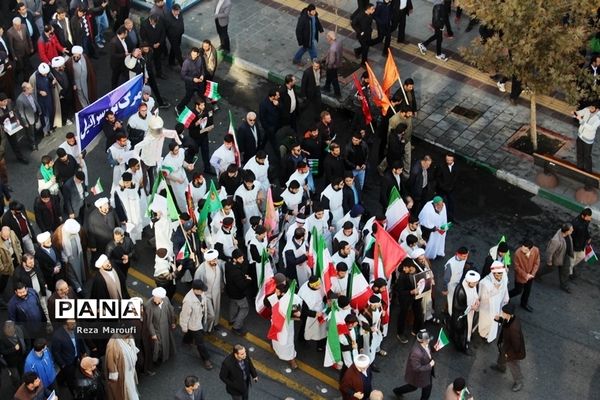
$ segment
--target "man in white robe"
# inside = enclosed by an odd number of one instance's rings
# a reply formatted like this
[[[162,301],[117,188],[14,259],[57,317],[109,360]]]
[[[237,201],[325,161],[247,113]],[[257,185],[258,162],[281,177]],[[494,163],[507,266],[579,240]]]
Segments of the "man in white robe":
[[[426,203],[419,215],[419,220],[422,228],[431,233],[427,239],[426,253],[427,259],[434,260],[436,257],[445,255],[445,246],[446,234],[449,227],[448,224],[445,204],[440,196],[435,196],[432,200]]]
[[[226,134],[224,138],[224,142],[220,147],[215,150],[211,156],[209,163],[215,170],[217,176],[219,176],[226,171],[228,166],[236,163],[236,155],[234,151],[234,139],[232,134]]]
[[[192,201],[194,208],[198,208],[197,207],[199,200],[204,198],[207,193],[207,183],[204,177],[201,173],[197,172],[193,176],[192,180],[188,186],[187,191],[191,194]]]
[[[302,317],[305,318],[305,323],[303,335],[305,340],[310,341],[317,341],[317,347],[318,351],[323,351],[327,334],[324,311],[325,307],[324,296],[321,281],[318,277],[313,275],[309,279],[299,290],[298,295],[303,301],[302,308]]]
[[[331,277],[331,288],[327,294],[330,299],[338,298],[340,296],[347,296],[349,278],[348,274],[349,266],[342,262],[341,263],[335,264],[336,274],[335,276]]]
[[[398,242],[402,245],[406,242],[406,239],[409,234],[416,236],[418,240],[417,245],[422,248],[425,248],[426,242],[423,238],[423,236],[418,217],[411,215],[408,223],[404,230],[400,233]]]
[[[137,187],[132,183],[133,175],[128,172],[124,172],[118,185],[114,185],[111,192],[111,205],[116,211],[120,221],[125,221],[127,230],[133,243],[141,239],[143,226],[142,221],[143,212],[141,209],[141,205]]]
[[[155,248],[158,249],[163,248],[167,249],[167,255],[173,255],[173,245],[171,239],[174,230],[176,226],[170,219],[168,215],[167,208],[166,198],[158,194],[156,194],[151,205],[151,210],[155,213],[155,217],[153,220],[153,226],[155,234]]]
[[[467,249],[464,247],[460,247],[452,258],[447,261],[444,267],[444,274],[442,290],[442,295],[446,295],[447,297],[448,312],[451,317],[452,314],[452,301],[456,287],[460,282],[464,271],[464,267],[469,254]]]
[[[132,400],[139,400],[139,395],[137,389],[137,376],[136,372],[137,354],[139,350],[136,346],[133,338],[128,335],[124,336],[116,334],[107,342],[105,362],[108,375],[108,388],[107,399]]]
[[[262,193],[260,192],[261,188],[260,182],[256,182],[253,171],[245,171],[243,179],[243,183],[237,189],[234,194],[234,198],[242,215],[237,216],[243,221],[244,235],[250,230],[250,218],[254,216],[262,217],[261,210],[264,198]]]
[[[321,204],[313,204],[313,213],[306,218],[306,223],[305,228],[310,234],[314,227],[318,234],[322,235],[325,243],[331,254],[332,250],[332,233],[336,229],[331,225],[332,221],[330,210],[325,210]]]
[[[80,232],[81,226],[75,219],[67,219],[62,226],[62,243],[57,247],[61,248],[61,258],[65,266],[68,265],[67,270],[67,279],[78,295],[81,296],[84,290],[87,277],[84,261],[85,254],[81,244]]]
[[[503,306],[509,302],[508,282],[506,269],[502,262],[496,261],[491,265],[491,273],[482,279],[479,284],[479,298],[480,302],[479,311],[479,335],[490,344],[497,338],[499,325],[494,319],[498,315],[500,315]]]
[[[122,175],[127,168],[127,162],[130,158],[134,157],[134,153],[130,152],[131,148],[131,144],[127,137],[124,133],[118,133],[116,137],[115,143],[110,146],[108,150],[111,156],[115,163],[113,167],[113,173],[112,186],[117,185]]]
[[[259,182],[261,187],[261,191],[265,192],[270,186],[268,175],[269,163],[268,156],[264,150],[258,150],[256,155],[247,161],[243,168],[245,170],[249,170],[253,172],[257,181]]]
[[[360,239],[358,230],[354,228],[355,226],[352,221],[347,220],[342,224],[342,228],[334,235],[333,240],[333,248],[338,250],[341,246],[341,242],[346,242],[355,252]]]
[[[161,170],[167,171],[166,179],[171,187],[179,210],[182,211],[187,210],[187,203],[185,195],[185,192],[188,186],[188,179],[186,174],[186,170],[193,171],[194,167],[194,164],[190,164],[185,161],[185,156],[184,152],[176,142],[171,142],[169,145],[169,153],[164,157]]]
[[[199,279],[206,284],[207,288],[205,292],[207,300],[207,321],[205,329],[206,332],[212,332],[213,329],[216,329],[220,319],[221,293],[224,288],[223,272],[218,260],[219,254],[218,250],[211,249],[204,253],[205,260],[198,268],[194,274],[194,280]]]
[[[361,327],[361,334],[363,338],[363,345],[364,353],[368,355],[371,362],[371,368],[376,372],[380,371],[378,367],[373,364],[377,354],[384,356],[388,353],[380,348],[383,339],[382,324],[382,312],[383,312],[381,300],[378,296],[372,295],[369,300],[368,306],[358,315],[359,323]]]
[[[344,215],[343,208],[343,191],[344,181],[340,178],[335,178],[323,191],[320,197],[323,207],[331,212],[333,220],[332,223],[338,230],[342,227],[337,225],[342,219]]]
[[[292,316],[289,321],[285,321],[283,329],[277,335],[277,339],[272,339],[271,341],[274,352],[280,360],[288,361],[292,369],[297,369],[298,366],[295,360],[297,354],[295,349],[294,336],[294,321],[299,320],[301,315],[301,310],[302,300],[298,295],[293,295],[291,299],[285,295],[288,290],[287,284],[278,284],[274,293],[267,298],[267,301],[272,309],[273,309],[276,304],[284,299],[288,299],[292,305]],[[289,302],[283,306],[287,309]]]

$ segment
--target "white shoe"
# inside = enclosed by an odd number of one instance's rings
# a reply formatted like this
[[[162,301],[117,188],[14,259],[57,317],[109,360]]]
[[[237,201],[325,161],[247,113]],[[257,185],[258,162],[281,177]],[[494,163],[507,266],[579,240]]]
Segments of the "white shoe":
[[[104,44],[102,43],[98,43],[96,44],[98,48],[104,48]]]
[[[499,91],[504,93],[505,91],[506,93],[505,83],[503,83],[499,81],[498,80],[497,85]]]
[[[66,125],[69,126],[73,124],[73,122],[69,119],[66,120]]]
[[[427,51],[426,47],[421,43],[418,43],[417,45],[419,50],[422,55],[425,55]]]
[[[440,60],[444,62],[448,61],[448,57],[443,53],[439,54],[441,55],[436,55],[436,59]]]

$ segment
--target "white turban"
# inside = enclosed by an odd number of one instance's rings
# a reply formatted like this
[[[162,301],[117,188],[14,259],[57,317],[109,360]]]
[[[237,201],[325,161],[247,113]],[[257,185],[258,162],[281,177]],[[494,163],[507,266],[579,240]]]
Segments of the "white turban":
[[[204,257],[206,261],[211,261],[217,259],[219,255],[219,253],[217,250],[213,249],[212,249],[210,250],[209,250],[204,253]]]
[[[167,294],[166,290],[162,287],[157,287],[152,290],[152,296],[157,297],[161,299],[165,298],[167,295]]]
[[[108,262],[108,258],[106,255],[102,254],[96,261],[95,263],[95,267],[99,269],[107,262]]]
[[[359,354],[356,358],[354,364],[355,362],[356,367],[359,368],[363,369],[368,367],[370,364],[370,359],[368,355],[363,354]]]
[[[83,54],[83,48],[80,46],[77,45],[72,47],[71,52],[73,55],[78,54],[80,55]]]
[[[420,247],[416,247],[410,254],[410,258],[415,259],[426,254],[424,249]]]
[[[64,228],[63,226],[64,231],[70,234],[78,234],[80,231],[81,226],[80,225],[75,219],[67,219],[64,224]]]
[[[104,205],[109,203],[109,202],[108,198],[104,197],[101,197],[94,202],[94,206],[98,208],[102,207]]]
[[[490,269],[490,271],[493,273],[504,273],[505,271],[505,267],[503,263],[499,261],[495,261],[491,264]]]
[[[38,71],[39,73],[44,75],[49,73],[50,72],[50,68],[48,64],[44,63],[41,63],[38,67]]]
[[[474,283],[479,281],[480,279],[480,275],[478,272],[471,270],[472,271],[468,271],[465,277],[465,281],[469,283]]]
[[[51,238],[51,234],[47,231],[37,235],[37,242],[40,244],[42,244]]]
[[[52,68],[58,68],[64,66],[65,62],[65,61],[64,57],[58,56],[53,58],[52,57],[51,64]]]

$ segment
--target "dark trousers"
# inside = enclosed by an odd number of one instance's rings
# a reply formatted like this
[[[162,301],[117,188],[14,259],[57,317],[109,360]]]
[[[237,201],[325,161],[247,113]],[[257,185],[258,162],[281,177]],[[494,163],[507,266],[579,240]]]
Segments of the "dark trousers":
[[[161,43],[160,47],[154,48],[153,47],[152,57],[152,61],[154,65],[157,76],[161,76],[162,74],[162,61],[161,61],[163,53],[163,44]]]
[[[432,42],[435,40],[436,42],[436,55],[440,55],[442,52],[442,42],[443,38],[442,34],[442,30],[438,28],[434,28],[434,34],[425,41],[421,43],[426,47]]]
[[[523,307],[528,305],[529,297],[531,292],[531,288],[533,284],[533,279],[529,279],[526,283],[519,283],[515,281],[514,289],[509,292],[509,295],[511,298],[517,296],[522,293],[520,303]]]
[[[406,18],[408,14],[409,11],[407,7],[404,9],[399,10],[398,19],[398,42],[404,42],[405,40]]]
[[[378,34],[376,38],[372,40],[371,45],[374,45],[383,42],[384,44],[383,49],[383,53],[387,54],[387,49],[389,48],[391,40],[391,28],[390,24],[384,25],[377,24],[377,28]]]
[[[447,219],[449,222],[453,222],[454,220],[455,203],[453,194],[451,192],[449,193],[441,191],[439,191],[440,196],[443,198],[445,206],[446,206],[447,214]]]
[[[587,172],[592,172],[592,150],[593,144],[586,143],[578,137],[576,141],[576,154],[577,166],[578,168]]]
[[[369,48],[371,44],[371,38],[362,38],[364,39],[359,39],[359,41],[360,47],[354,49],[354,51],[356,55],[360,55],[361,59],[361,64],[365,64],[368,60],[368,56]]]
[[[169,65],[175,65],[176,63],[181,66],[183,64],[183,60],[181,48],[181,37],[177,38],[168,38],[171,46],[169,54],[169,60],[168,58]]]
[[[393,393],[399,396],[403,394],[412,392],[418,390],[419,388],[410,384],[405,384],[405,385],[393,389]],[[431,383],[427,386],[422,388],[420,400],[426,400],[430,397],[432,389],[432,385]]]
[[[204,331],[188,331],[184,336],[184,342],[190,343],[193,341],[195,344],[197,349],[200,356],[203,361],[210,361],[210,356],[206,347],[203,336],[204,336]]]
[[[224,50],[229,52],[230,50],[230,41],[228,33],[228,25],[224,26],[221,26],[218,21],[218,19],[215,19],[215,23],[216,29],[220,39],[220,44],[221,42],[220,48]]]
[[[149,85],[156,100],[159,106],[164,106],[165,102],[160,93],[159,89],[158,84],[154,75],[149,74],[148,79],[148,85]]]
[[[248,400],[248,392],[244,393],[246,394],[240,395],[231,395],[232,400]]]
[[[5,135],[17,159],[21,160],[24,159],[24,156],[20,149],[19,144],[17,137],[17,133],[12,135]]]
[[[181,112],[184,106],[187,106],[193,97],[195,93],[198,93],[198,95],[203,97],[204,92],[203,89],[204,85],[200,86],[201,85],[196,85],[186,84],[185,87],[185,93],[183,97],[177,106],[177,109]]]
[[[326,79],[325,83],[324,88],[325,91],[329,91],[331,86],[333,86],[334,93],[335,95],[339,95],[341,94],[340,87],[338,79],[338,72],[337,68],[326,69]]]
[[[4,296],[3,295],[6,287],[10,278],[10,275],[0,275],[0,300],[4,300]]]
[[[205,172],[210,170],[210,166],[209,159],[210,161],[209,146],[208,133],[204,134],[200,134],[199,137],[193,137],[194,141],[199,148],[203,163]]]
[[[446,8],[446,17],[444,23],[445,26],[447,31],[448,36],[454,36],[450,22],[451,8],[451,6],[452,0],[444,0],[444,8]]]
[[[125,72],[122,68],[117,68],[119,69],[112,69],[111,78],[111,89],[113,89],[117,88],[120,84],[128,79],[128,78]]]

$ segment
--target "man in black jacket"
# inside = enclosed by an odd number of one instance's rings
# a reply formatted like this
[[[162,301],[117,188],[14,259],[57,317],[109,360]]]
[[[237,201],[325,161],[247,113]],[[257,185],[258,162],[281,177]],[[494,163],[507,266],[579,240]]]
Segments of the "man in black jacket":
[[[592,210],[589,208],[585,208],[580,213],[572,222],[573,230],[572,236],[574,257],[572,264],[571,262],[570,279],[572,280],[576,278],[578,274],[574,269],[584,258],[585,254],[585,248],[591,241],[591,236],[589,232],[589,225],[592,219]]]
[[[179,103],[175,108],[176,113],[178,114],[182,111],[183,107],[188,105],[194,94],[197,93],[203,97],[205,84],[204,79],[206,71],[206,68],[203,57],[200,56],[200,51],[197,47],[193,47],[190,51],[189,57],[184,60],[180,73],[181,78],[185,84],[185,94]]]
[[[442,51],[442,44],[443,36],[442,32],[447,18],[447,9],[441,0],[437,0],[437,3],[433,6],[432,13],[432,22],[431,24],[434,29],[433,35],[423,42],[417,44],[418,48],[422,55],[425,55],[427,51],[427,45],[436,40],[436,59],[446,62],[448,58]]]
[[[453,193],[457,182],[458,177],[455,162],[455,156],[451,153],[445,154],[445,161],[437,171],[437,193],[443,198],[447,208],[447,218],[449,222],[454,222],[454,197]]]
[[[116,35],[110,40],[109,47],[111,75],[111,88],[114,89],[118,86],[122,77],[126,77],[126,68],[124,62],[125,58],[129,52],[125,40],[127,36],[128,32],[124,26],[120,26],[116,31]]]
[[[258,383],[258,376],[251,359],[247,356],[245,347],[239,344],[234,345],[232,354],[228,355],[223,361],[219,375],[220,379],[226,384],[226,390],[231,396],[233,400],[248,400],[249,388],[251,382]]]
[[[284,84],[280,88],[280,103],[281,113],[280,118],[281,126],[291,126],[295,131],[296,127],[296,120],[298,108],[297,97],[294,89],[296,82],[295,75],[289,74],[284,77]]]
[[[264,133],[264,141],[260,147],[260,148],[264,148],[269,141],[275,153],[278,153],[278,146],[275,142],[275,134],[281,125],[280,93],[278,89],[271,89],[268,94],[267,98],[262,101],[259,106],[259,117]]]
[[[366,169],[369,158],[369,150],[368,146],[363,139],[361,133],[359,131],[352,136],[351,141],[347,143],[344,149],[344,153],[345,169],[352,171],[355,178],[358,189],[361,190],[364,188],[364,183],[366,175]]]
[[[344,160],[341,156],[341,150],[340,146],[336,143],[331,143],[330,148],[330,152],[324,157],[323,164],[323,174],[326,182],[330,182],[334,178],[339,177],[343,177],[345,172],[345,167]]]
[[[73,177],[66,181],[63,186],[62,193],[64,201],[64,210],[67,217],[72,218],[76,218],[81,223],[83,220],[83,215],[82,211],[87,190],[87,186],[85,183],[85,175],[83,171],[77,171]]]
[[[258,126],[256,113],[251,111],[247,113],[245,118],[238,127],[236,132],[239,148],[242,158],[242,163],[244,166],[246,162],[255,156],[258,150],[264,147],[264,138]],[[264,111],[262,116],[264,117]]]
[[[321,68],[319,60],[313,60],[312,65],[303,72],[301,83],[300,97],[305,101],[306,107],[304,115],[305,120],[309,121],[313,121],[317,116],[321,110],[321,100],[320,79],[321,73],[320,68]]]
[[[179,66],[183,65],[183,60],[181,48],[182,36],[185,30],[183,17],[181,14],[181,6],[178,4],[173,4],[170,12],[166,13],[165,19],[166,29],[166,35],[170,44],[169,61],[169,65],[172,66],[176,65],[176,61]]]
[[[354,17],[352,22],[352,26],[355,30],[357,35],[357,40],[359,41],[360,47],[354,49],[355,56],[361,58],[361,64],[364,65],[368,60],[368,56],[369,48],[372,43],[372,30],[373,14],[375,11],[375,6],[372,4],[368,4],[363,11],[359,11]]]
[[[232,326],[233,332],[242,336],[246,334],[244,327],[244,323],[249,311],[249,307],[247,297],[247,292],[253,279],[248,275],[248,266],[240,249],[235,249],[232,253],[232,260],[225,263],[225,290],[230,300],[229,305],[229,320]],[[267,234],[264,226],[258,226],[257,229],[261,230],[263,234]]]
[[[58,383],[66,384],[69,388],[73,388],[75,375],[80,360],[87,355],[89,351],[84,341],[76,332],[76,320],[66,320],[62,327],[55,330],[51,342],[51,349],[54,360],[61,369],[57,377]]]
[[[424,155],[420,160],[416,160],[411,169],[408,184],[410,194],[415,204],[414,209],[415,213],[419,213],[424,204],[427,199],[427,193],[429,186],[429,177],[428,170],[433,162],[429,155]]]
[[[307,50],[312,60],[317,59],[317,50],[318,34],[323,32],[324,30],[320,22],[315,4],[310,4],[302,10],[297,23],[296,30],[296,36],[298,44],[300,47],[294,56],[293,63],[297,65],[302,65],[302,57]]]
[[[162,59],[163,49],[162,44],[164,43],[166,36],[164,25],[156,14],[148,16],[149,18],[141,24],[140,31],[141,40],[151,44],[153,51],[153,62],[158,78],[163,79],[167,79],[162,72],[161,57]]]
[[[60,224],[62,220],[62,213],[60,203],[60,198],[57,196],[52,196],[48,189],[44,189],[40,192],[40,196],[35,199],[33,208],[36,222],[41,231],[46,231],[53,232]]]

